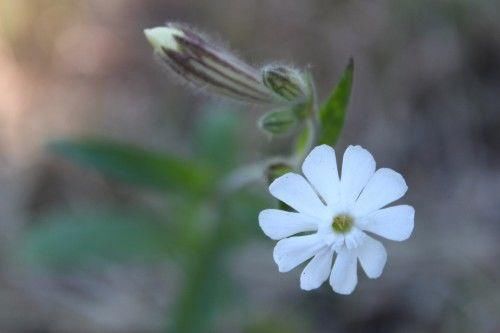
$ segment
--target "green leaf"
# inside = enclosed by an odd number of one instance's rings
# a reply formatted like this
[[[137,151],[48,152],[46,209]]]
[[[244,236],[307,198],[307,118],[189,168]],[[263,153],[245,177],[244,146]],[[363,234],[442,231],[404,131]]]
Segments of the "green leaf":
[[[80,165],[93,168],[107,175],[128,183],[145,186],[161,190],[177,190],[196,193],[205,191],[212,178],[211,173],[206,167],[168,155],[154,152],[128,145],[109,141],[102,141],[94,139],[77,141],[69,140],[56,142],[50,145],[52,151]]]
[[[106,261],[127,261],[131,260],[146,261],[164,260],[168,253],[172,253],[175,245],[172,233],[164,222],[145,214],[120,212],[100,212],[54,213],[36,221],[36,226],[26,230],[26,236],[21,243],[20,253],[24,259],[31,263],[49,266],[55,268],[63,268],[78,265]]]
[[[351,58],[339,82],[325,103],[321,107],[319,113],[320,129],[319,144],[335,145],[339,137],[343,127],[346,113],[350,98],[353,80],[354,64]]]

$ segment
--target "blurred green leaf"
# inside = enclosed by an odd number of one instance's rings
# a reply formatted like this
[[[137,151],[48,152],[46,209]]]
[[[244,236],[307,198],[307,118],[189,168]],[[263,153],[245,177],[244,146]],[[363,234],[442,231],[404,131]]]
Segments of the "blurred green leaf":
[[[179,333],[212,332],[214,317],[219,312],[221,307],[228,306],[235,298],[236,288],[227,267],[227,256],[231,254],[234,247],[241,246],[242,242],[255,237],[258,231],[257,217],[258,213],[268,202],[266,197],[260,192],[246,190],[239,191],[219,202],[219,205],[214,206],[214,214],[208,213],[204,215],[210,221],[206,221],[215,228],[206,229],[204,241],[191,251],[191,259],[187,262],[185,284],[177,302],[173,315],[173,319],[170,331]]]
[[[231,195],[232,196],[223,202],[220,215],[227,221],[225,224],[226,226],[223,231],[226,235],[231,245],[241,246],[242,242],[251,238],[262,235],[258,222],[258,213],[269,206],[269,199],[265,192],[259,187],[259,190],[251,188],[239,191]]]
[[[50,147],[52,151],[83,166],[91,167],[107,175],[128,183],[145,186],[161,190],[177,190],[196,193],[204,192],[212,179],[210,170],[197,163],[186,161],[174,156],[150,151],[129,145],[107,141],[91,140],[71,140],[54,142]]]
[[[345,116],[349,102],[351,93],[353,79],[354,65],[353,60],[350,59],[349,63],[345,69],[339,82],[325,103],[321,107],[319,113],[320,127],[319,144],[324,144],[333,145],[337,142],[344,124]]]
[[[194,254],[196,254],[199,249],[210,235],[207,231],[211,230],[212,226],[209,219],[214,213],[206,206],[211,206],[204,201],[200,201],[187,199],[182,197],[178,197],[173,200],[169,199],[169,208],[167,213],[170,220],[174,223],[170,223],[175,233],[177,248],[180,256],[183,261],[189,261]]]
[[[197,124],[194,137],[194,148],[197,157],[204,161],[208,162],[216,168],[218,172],[223,173],[235,165],[237,150],[239,146],[238,141],[238,133],[239,131],[236,112],[226,111],[212,106],[205,110]]]
[[[209,237],[206,243],[192,259],[189,264],[185,272],[186,276],[185,284],[173,312],[173,319],[169,332],[186,333],[212,332],[212,328],[214,317],[220,307],[228,302],[229,297],[232,292],[231,289],[232,283],[227,269],[224,260],[227,239],[223,234],[221,229],[217,228],[213,233],[213,237]]]
[[[148,215],[142,215],[138,213],[115,212],[55,213],[36,221],[37,226],[28,229],[26,237],[21,244],[20,254],[29,262],[59,268],[78,265],[105,260],[121,261],[134,260],[145,261],[162,260],[175,248],[175,238],[167,225]]]

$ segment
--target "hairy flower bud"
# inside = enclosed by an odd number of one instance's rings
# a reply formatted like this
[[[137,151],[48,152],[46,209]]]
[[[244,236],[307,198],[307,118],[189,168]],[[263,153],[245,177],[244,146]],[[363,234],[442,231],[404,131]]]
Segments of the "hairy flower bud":
[[[153,47],[156,55],[171,69],[184,79],[200,88],[204,88],[236,99],[254,102],[270,102],[274,99],[272,92],[262,83],[260,71],[244,63],[226,51],[220,49],[199,34],[184,26],[176,24],[169,23],[165,26],[147,29],[144,32],[148,40]]]
[[[279,65],[270,65],[263,68],[262,77],[264,85],[283,98],[290,101],[306,97],[308,95],[307,90],[307,86],[301,74],[297,70],[287,67]]]
[[[298,121],[297,117],[292,110],[279,110],[277,111],[273,111],[265,114],[259,119],[258,124],[261,129],[268,133],[275,135],[284,134],[297,125]]]

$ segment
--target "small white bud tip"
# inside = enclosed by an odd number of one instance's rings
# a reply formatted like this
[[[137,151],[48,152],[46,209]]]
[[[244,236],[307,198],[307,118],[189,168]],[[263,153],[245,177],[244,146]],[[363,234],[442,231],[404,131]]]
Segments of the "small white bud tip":
[[[145,28],[144,33],[149,42],[153,47],[155,51],[159,51],[163,48],[175,51],[178,51],[179,45],[174,36],[184,36],[184,34],[181,30],[171,27],[154,27],[156,28],[146,29]]]

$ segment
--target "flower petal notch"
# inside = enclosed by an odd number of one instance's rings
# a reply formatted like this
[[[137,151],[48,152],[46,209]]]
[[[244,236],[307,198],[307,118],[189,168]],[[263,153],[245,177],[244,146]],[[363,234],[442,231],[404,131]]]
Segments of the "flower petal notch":
[[[269,190],[274,197],[292,207],[297,212],[290,212],[273,209],[264,210],[259,217],[260,226],[267,236],[278,241],[273,256],[280,272],[287,272],[309,260],[302,272],[300,279],[300,286],[304,291],[319,288],[327,279],[335,293],[347,295],[354,291],[358,282],[357,272],[358,262],[368,278],[375,279],[381,276],[387,260],[387,253],[383,244],[369,234],[400,242],[410,237],[414,224],[414,208],[407,205],[385,207],[403,196],[406,192],[407,186],[402,175],[390,169],[384,168],[375,170],[375,160],[367,150],[359,146],[349,146],[344,153],[341,178],[338,171],[335,150],[326,144],[313,149],[306,158],[302,166],[305,178],[298,174],[288,173],[278,178],[270,185]]]
[[[243,101],[255,103],[271,103],[276,100],[273,92],[263,84],[261,77],[261,71],[243,62],[229,52],[221,48],[200,33],[182,24],[167,23],[166,26],[153,28],[144,30],[145,36],[154,49],[154,53],[166,67],[197,88]]]

